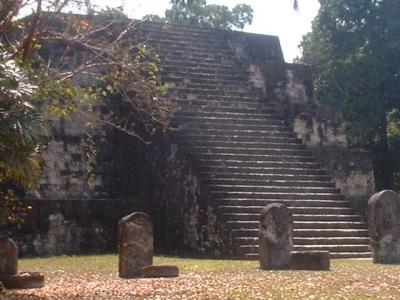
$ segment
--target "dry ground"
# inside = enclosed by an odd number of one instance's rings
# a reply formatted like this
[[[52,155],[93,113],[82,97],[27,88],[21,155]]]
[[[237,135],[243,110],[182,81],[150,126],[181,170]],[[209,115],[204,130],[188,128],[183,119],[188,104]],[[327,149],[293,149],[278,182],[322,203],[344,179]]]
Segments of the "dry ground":
[[[251,261],[203,260],[157,257],[154,264],[173,264],[179,266],[181,273],[180,278],[168,279],[139,279],[125,280],[117,277],[117,255],[102,255],[96,256],[60,257],[41,259],[26,259],[20,260],[20,271],[38,271],[44,273],[46,277],[46,286],[41,289],[10,291],[0,294],[0,299],[400,299],[400,265],[373,265],[370,260],[332,260],[331,265],[331,271],[325,272],[299,271],[264,271],[258,270],[258,262]]]

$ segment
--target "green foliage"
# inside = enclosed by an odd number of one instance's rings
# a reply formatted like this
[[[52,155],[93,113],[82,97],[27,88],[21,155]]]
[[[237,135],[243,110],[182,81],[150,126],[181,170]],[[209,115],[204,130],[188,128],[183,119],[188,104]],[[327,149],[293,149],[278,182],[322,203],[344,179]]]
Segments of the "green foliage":
[[[303,52],[302,61],[311,65],[314,70],[317,95],[321,102],[331,105],[337,105],[343,108],[348,126],[348,135],[350,143],[355,148],[372,151],[377,185],[378,189],[391,187],[392,176],[395,159],[390,152],[388,132],[389,114],[400,107],[400,21],[398,17],[400,13],[400,6],[398,0],[338,0],[326,1],[320,0],[321,7],[317,16],[313,23],[313,31],[304,37],[302,44]]]
[[[9,59],[8,55],[4,48],[0,50],[3,59],[0,65],[0,187],[4,184],[11,180],[20,185],[31,187],[36,180],[39,167],[40,158],[37,145],[44,140],[46,133],[46,126],[36,107],[32,103],[37,87],[30,82],[25,73],[17,64],[15,60]]]
[[[23,204],[18,198],[18,197],[14,191],[10,189],[6,190],[0,192],[0,199],[3,199],[0,202],[0,228],[4,229],[9,227],[10,225],[14,225],[18,226],[23,223],[24,219],[26,215],[32,208]]]
[[[93,14],[104,18],[110,20],[127,20],[128,18],[126,14],[124,13],[123,6],[113,7],[105,6],[107,7],[98,11],[91,9],[89,10],[89,14]]]
[[[63,1],[53,0],[11,1],[7,0],[0,5],[0,89],[0,209],[1,219],[11,223],[19,219],[16,215],[23,213],[18,201],[17,191],[34,188],[40,176],[40,148],[46,141],[47,127],[42,114],[48,111],[52,116],[63,117],[73,113],[82,114],[90,123],[105,124],[144,141],[142,133],[137,132],[137,123],[141,122],[147,131],[152,134],[158,130],[166,131],[169,127],[169,120],[175,109],[175,105],[167,97],[168,86],[160,83],[158,75],[158,57],[151,49],[134,41],[132,32],[136,23],[127,19],[121,7],[99,11],[93,10],[88,0],[69,0]],[[106,115],[98,114],[99,106],[118,98],[124,108],[119,112],[111,111]],[[75,7],[88,9],[90,13],[87,17],[61,13]],[[96,150],[86,149],[89,154],[89,180],[94,171],[95,157]],[[32,15],[21,20],[15,20],[28,3],[32,9]],[[89,140],[88,147],[94,146]]]
[[[248,4],[238,4],[230,10],[228,7],[223,5],[207,4],[206,0],[170,0],[171,8],[166,10],[164,19],[153,15],[147,16],[147,18],[152,20],[183,24],[190,24],[194,25],[198,24],[216,28],[229,29],[236,28],[243,29],[247,24],[251,24],[253,19],[253,10]]]
[[[27,73],[18,64],[16,60],[12,58],[10,54],[4,46],[0,44],[0,55],[1,59],[0,64],[0,228],[4,228],[11,224],[19,224],[27,210],[18,199],[14,190],[23,187],[31,188],[35,184],[39,177],[40,163],[40,155],[38,145],[45,140],[46,132],[47,134],[46,126],[40,114],[34,105],[34,100],[38,87],[29,80]]]

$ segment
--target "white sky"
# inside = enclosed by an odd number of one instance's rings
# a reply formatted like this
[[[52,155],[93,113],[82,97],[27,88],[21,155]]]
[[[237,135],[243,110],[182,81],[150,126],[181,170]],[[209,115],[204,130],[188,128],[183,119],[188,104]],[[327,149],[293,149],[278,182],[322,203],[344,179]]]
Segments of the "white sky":
[[[250,5],[254,11],[253,24],[245,27],[244,31],[265,34],[275,35],[279,36],[286,61],[291,62],[296,56],[300,55],[298,47],[302,36],[311,30],[311,22],[316,15],[319,8],[319,0],[299,0],[299,12],[293,11],[293,0],[208,0],[207,4],[216,4],[225,5],[231,7],[239,3],[245,3]],[[138,19],[148,14],[155,14],[163,16],[165,11],[170,5],[168,0],[91,0],[92,3],[101,7],[109,6],[110,7],[115,7],[123,4],[125,13],[130,17]]]

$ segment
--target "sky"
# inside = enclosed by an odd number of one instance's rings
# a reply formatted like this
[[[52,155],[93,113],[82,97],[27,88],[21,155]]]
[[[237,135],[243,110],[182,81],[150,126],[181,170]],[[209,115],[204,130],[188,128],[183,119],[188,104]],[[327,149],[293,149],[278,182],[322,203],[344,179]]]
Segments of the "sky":
[[[241,3],[245,3],[251,6],[254,11],[253,23],[245,27],[243,31],[264,34],[275,35],[279,36],[286,62],[292,62],[295,57],[301,55],[298,46],[301,40],[302,36],[311,30],[311,22],[317,14],[319,7],[319,0],[299,0],[299,11],[293,11],[293,0],[208,0],[207,4],[214,4],[225,5],[231,8],[237,4]],[[91,0],[92,3],[101,7],[107,6],[112,7],[123,5],[125,13],[127,13],[129,17],[139,19],[145,15],[150,14],[164,15],[164,11],[170,6],[169,0]]]

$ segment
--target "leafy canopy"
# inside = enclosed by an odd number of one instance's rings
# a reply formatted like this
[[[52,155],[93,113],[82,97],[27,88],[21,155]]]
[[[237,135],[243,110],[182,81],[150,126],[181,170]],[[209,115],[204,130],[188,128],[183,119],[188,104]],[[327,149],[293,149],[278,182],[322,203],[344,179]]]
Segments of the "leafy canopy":
[[[320,0],[321,6],[318,15],[314,21],[312,32],[305,36],[301,45],[303,49],[302,61],[311,65],[314,70],[317,95],[322,102],[332,105],[338,105],[343,108],[348,125],[349,140],[354,147],[366,149],[372,152],[377,185],[379,188],[391,186],[391,174],[396,163],[396,159],[390,154],[390,143],[388,135],[388,125],[393,119],[400,107],[400,18],[400,1],[393,0]]]
[[[165,17],[161,18],[153,15],[146,17],[149,19],[181,24],[189,24],[194,25],[198,24],[211,27],[225,29],[231,29],[236,28],[243,29],[247,24],[251,24],[253,19],[253,10],[248,4],[238,4],[230,10],[227,6],[223,5],[207,4],[206,0],[170,0],[171,7],[165,11]]]
[[[17,199],[17,192],[34,186],[40,177],[40,147],[46,143],[47,126],[42,113],[46,109],[57,116],[66,116],[72,112],[83,115],[88,122],[104,124],[122,131],[133,137],[143,140],[158,130],[168,130],[170,117],[175,110],[175,104],[169,100],[167,93],[168,87],[158,80],[158,55],[143,43],[136,42],[132,33],[136,23],[126,18],[119,8],[110,10],[97,11],[92,8],[88,0],[5,0],[0,3],[0,217],[0,226],[18,221],[18,214],[23,210]],[[100,105],[100,101],[113,101],[118,101],[118,105],[123,106],[123,114],[110,110],[103,114],[93,114],[93,108]],[[88,10],[89,14],[85,16],[62,13],[75,7]],[[26,18],[18,19],[20,12],[27,9],[32,10],[32,14]]]

